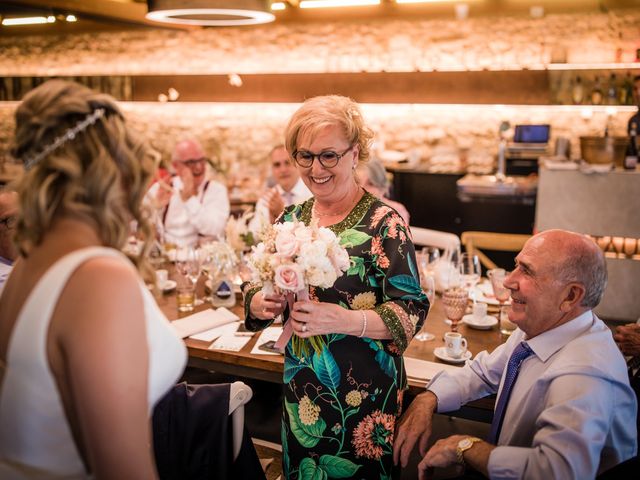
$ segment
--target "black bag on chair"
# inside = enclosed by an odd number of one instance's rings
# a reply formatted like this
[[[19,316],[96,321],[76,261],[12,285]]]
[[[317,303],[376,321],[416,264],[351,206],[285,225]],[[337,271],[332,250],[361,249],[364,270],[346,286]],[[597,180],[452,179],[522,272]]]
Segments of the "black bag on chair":
[[[241,479],[239,478],[265,479],[256,451],[245,428],[241,450],[234,462],[233,457],[231,420],[229,415],[230,384],[204,385],[189,385],[181,383],[173,387],[160,401],[155,407],[153,415],[153,439],[157,470],[161,479],[170,480]]]

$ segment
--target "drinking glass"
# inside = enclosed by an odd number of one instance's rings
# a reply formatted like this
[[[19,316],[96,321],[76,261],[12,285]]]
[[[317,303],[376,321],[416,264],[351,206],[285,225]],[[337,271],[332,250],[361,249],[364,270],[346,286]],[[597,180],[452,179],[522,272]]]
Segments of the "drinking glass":
[[[510,297],[510,292],[504,285],[504,281],[506,277],[507,273],[504,269],[492,269],[487,272],[487,274],[490,280],[495,298],[500,303],[498,318],[499,318],[500,332],[505,335],[510,335],[516,327],[515,325],[503,316],[503,305]]]
[[[451,332],[457,332],[457,325],[464,315],[466,310],[469,292],[465,289],[460,287],[453,287],[445,290],[442,295],[442,300],[445,314],[447,319],[451,321]]]
[[[479,282],[481,275],[481,268],[478,256],[470,253],[463,253],[460,258],[459,266],[461,277],[461,281],[465,288],[467,288],[474,304],[476,303],[475,285]]]
[[[435,297],[435,283],[433,275],[425,276],[424,278],[421,274],[421,286],[431,305],[433,304]],[[426,330],[426,318],[421,330],[413,337],[419,341],[430,341],[435,339],[435,335],[431,333]]]
[[[192,247],[178,247],[176,254],[176,263],[175,263],[177,272],[185,278],[194,290],[198,279],[201,273],[202,267],[201,253],[199,250]]]

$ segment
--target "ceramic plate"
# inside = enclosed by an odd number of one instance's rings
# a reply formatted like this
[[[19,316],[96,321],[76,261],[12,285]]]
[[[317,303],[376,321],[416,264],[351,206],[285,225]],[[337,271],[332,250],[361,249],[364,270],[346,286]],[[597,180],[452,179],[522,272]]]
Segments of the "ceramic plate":
[[[485,316],[483,320],[479,322],[474,315],[469,314],[463,317],[462,321],[469,326],[476,329],[485,330],[489,329],[498,324],[498,321],[496,317],[488,315]]]
[[[459,358],[454,358],[449,356],[446,351],[446,347],[438,347],[434,349],[434,355],[439,359],[446,362],[451,363],[463,363],[472,357],[471,352],[467,350],[464,355]]]
[[[176,281],[172,280],[168,280],[161,286],[159,286],[163,292],[167,292],[172,290],[176,288],[177,284]]]
[[[493,291],[490,283],[483,283],[474,287],[476,301],[489,304],[490,305],[499,306],[499,302],[498,302],[493,294]],[[505,306],[511,304],[510,299],[505,302]]]

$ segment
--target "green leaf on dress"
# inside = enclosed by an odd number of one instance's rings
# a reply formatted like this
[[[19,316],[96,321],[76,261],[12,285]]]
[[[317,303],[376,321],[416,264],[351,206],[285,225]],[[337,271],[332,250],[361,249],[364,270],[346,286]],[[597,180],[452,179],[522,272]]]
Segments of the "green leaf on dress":
[[[407,255],[407,261],[411,274],[415,277],[413,278],[418,278],[419,276],[417,272],[414,264],[411,255]]]
[[[349,276],[358,275],[362,281],[364,278],[366,270],[364,263],[364,259],[360,257],[350,257],[351,261],[351,264],[349,268],[346,273],[348,277]]]
[[[413,295],[420,295],[422,291],[420,285],[413,276],[404,274],[400,274],[389,278],[389,283],[394,287],[398,289]]]
[[[341,372],[332,354],[329,349],[324,349],[321,354],[316,353],[313,357],[313,369],[320,381],[327,387],[335,391],[339,388],[340,384]]]
[[[323,469],[318,467],[313,459],[309,457],[305,457],[300,463],[298,480],[325,480],[328,478],[326,473]]]
[[[298,411],[299,405],[296,403],[289,403],[285,398],[285,407],[288,413],[291,430],[297,440],[303,447],[310,448],[315,447],[321,439],[322,435],[326,428],[326,422],[320,417],[313,425],[306,425],[301,422]]]
[[[353,476],[362,465],[357,465],[349,460],[330,455],[322,455],[319,460],[319,465],[327,474],[329,478],[348,478]]]
[[[285,363],[283,377],[283,382],[286,384],[290,382],[299,371],[307,367],[307,365],[303,364],[297,364],[292,361],[288,361],[288,358],[285,358]]]
[[[340,245],[346,248],[351,248],[363,244],[373,237],[365,233],[352,228],[344,231],[339,234]]]
[[[396,379],[397,373],[397,369],[394,361],[392,356],[387,353],[384,349],[376,351],[375,359],[385,373],[391,378]]]

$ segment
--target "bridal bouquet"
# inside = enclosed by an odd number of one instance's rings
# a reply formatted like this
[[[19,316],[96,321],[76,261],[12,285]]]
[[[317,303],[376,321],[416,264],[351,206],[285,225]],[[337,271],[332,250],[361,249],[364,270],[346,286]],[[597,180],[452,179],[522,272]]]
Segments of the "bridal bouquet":
[[[329,228],[319,227],[314,223],[307,227],[303,222],[295,221],[271,225],[262,232],[262,242],[253,248],[249,260],[249,265],[252,271],[252,281],[263,284],[263,293],[296,293],[307,292],[310,285],[329,289],[350,265],[349,256],[345,248],[341,246],[338,238]]]

